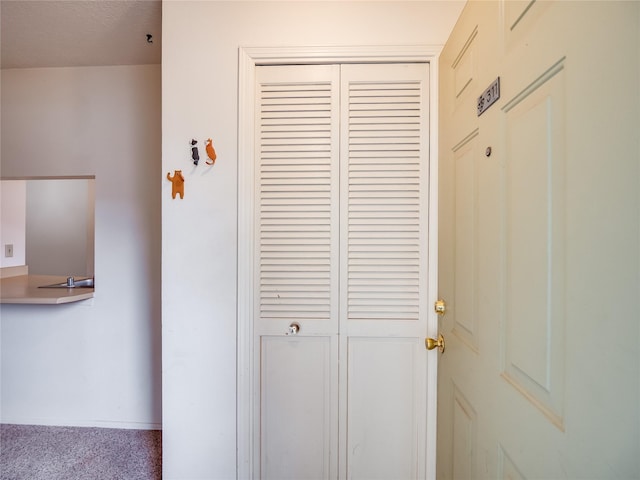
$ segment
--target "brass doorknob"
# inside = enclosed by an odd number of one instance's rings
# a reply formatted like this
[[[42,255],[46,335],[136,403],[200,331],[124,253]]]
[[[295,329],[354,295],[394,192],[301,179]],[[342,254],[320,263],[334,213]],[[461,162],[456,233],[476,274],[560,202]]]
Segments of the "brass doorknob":
[[[444,338],[442,334],[440,334],[437,340],[432,338],[426,338],[425,341],[425,345],[427,349],[428,350],[432,350],[436,348],[437,347],[441,353],[444,353],[445,349],[445,342]]]

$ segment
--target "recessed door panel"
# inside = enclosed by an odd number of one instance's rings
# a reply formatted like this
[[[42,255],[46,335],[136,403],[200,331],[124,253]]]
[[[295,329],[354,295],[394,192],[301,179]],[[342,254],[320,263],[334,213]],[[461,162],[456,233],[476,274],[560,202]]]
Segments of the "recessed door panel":
[[[564,68],[561,62],[544,77],[506,105],[506,180],[507,184],[506,249],[506,317],[503,349],[505,353],[504,376],[561,426],[564,391],[565,309],[565,192],[565,123]]]
[[[351,337],[348,342],[347,359],[348,363],[347,456],[347,478],[360,479],[387,479],[394,478],[411,479],[418,478],[418,453],[416,440],[419,436],[418,430],[424,413],[424,397],[415,394],[424,388],[419,388],[424,381],[420,376],[422,369],[418,364],[423,358],[423,343],[410,338],[371,338]]]
[[[266,336],[261,338],[261,364],[260,368],[261,398],[261,478],[277,480],[306,478],[323,479],[331,478],[330,454],[331,450],[333,416],[331,398],[336,395],[334,360],[337,354],[335,342],[329,337],[272,337]]]
[[[476,467],[476,443],[477,415],[474,409],[462,392],[454,384],[453,407],[453,427],[452,464],[451,469],[453,476],[456,480],[470,480],[474,478]]]
[[[478,197],[476,164],[481,160],[477,136],[479,131],[475,130],[472,134],[465,137],[466,141],[454,147],[455,205],[455,228],[456,234],[455,257],[455,296],[457,308],[449,318],[454,323],[453,332],[463,340],[465,344],[475,351],[478,347],[477,296],[477,219],[478,215],[477,208]]]

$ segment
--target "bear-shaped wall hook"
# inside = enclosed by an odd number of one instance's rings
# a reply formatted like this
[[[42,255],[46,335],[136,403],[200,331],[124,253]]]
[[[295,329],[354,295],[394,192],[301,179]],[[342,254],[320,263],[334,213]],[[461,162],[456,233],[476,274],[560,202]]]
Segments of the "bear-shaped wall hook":
[[[169,173],[167,173],[167,179],[172,182],[172,198],[175,199],[177,194],[180,196],[180,200],[184,198],[184,178],[182,174],[181,170],[175,170],[173,176]]]

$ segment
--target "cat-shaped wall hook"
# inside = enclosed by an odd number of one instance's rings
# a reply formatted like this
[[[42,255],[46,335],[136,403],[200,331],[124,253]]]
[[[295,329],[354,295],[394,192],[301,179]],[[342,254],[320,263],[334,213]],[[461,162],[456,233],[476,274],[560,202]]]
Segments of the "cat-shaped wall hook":
[[[212,139],[210,138],[206,140],[206,152],[208,156],[211,161],[207,160],[206,164],[210,165],[214,165],[217,155],[212,143]]]
[[[196,145],[198,140],[192,139],[190,143],[191,147],[191,154],[193,163],[197,166],[199,162],[199,158],[200,160],[198,149]]]

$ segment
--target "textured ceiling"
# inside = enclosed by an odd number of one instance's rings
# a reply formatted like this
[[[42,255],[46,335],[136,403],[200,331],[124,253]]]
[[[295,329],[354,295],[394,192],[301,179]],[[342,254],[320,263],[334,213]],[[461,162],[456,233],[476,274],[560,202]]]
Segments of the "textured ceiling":
[[[161,64],[161,0],[0,0],[1,30],[1,68],[19,68],[118,65]],[[152,43],[147,43],[147,34],[152,34]]]

